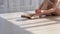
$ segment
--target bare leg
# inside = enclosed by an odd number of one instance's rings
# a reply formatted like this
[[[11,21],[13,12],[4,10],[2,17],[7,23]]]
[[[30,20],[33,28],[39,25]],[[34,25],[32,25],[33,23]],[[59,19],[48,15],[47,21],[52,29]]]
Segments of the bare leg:
[[[54,13],[58,16],[60,16],[60,9],[58,8],[57,8]]]

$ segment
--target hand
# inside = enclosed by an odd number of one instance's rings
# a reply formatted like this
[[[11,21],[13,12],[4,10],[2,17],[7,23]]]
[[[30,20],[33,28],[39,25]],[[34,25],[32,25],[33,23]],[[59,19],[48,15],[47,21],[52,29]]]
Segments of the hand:
[[[35,12],[36,14],[41,15],[41,10],[39,9],[38,8]]]

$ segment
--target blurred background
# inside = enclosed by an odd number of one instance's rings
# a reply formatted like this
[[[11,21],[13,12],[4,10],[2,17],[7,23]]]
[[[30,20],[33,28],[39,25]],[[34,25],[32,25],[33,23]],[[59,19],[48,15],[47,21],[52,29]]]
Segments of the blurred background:
[[[7,13],[14,12],[27,11],[32,11],[38,8],[38,7],[42,2],[44,0],[0,0],[0,13]]]

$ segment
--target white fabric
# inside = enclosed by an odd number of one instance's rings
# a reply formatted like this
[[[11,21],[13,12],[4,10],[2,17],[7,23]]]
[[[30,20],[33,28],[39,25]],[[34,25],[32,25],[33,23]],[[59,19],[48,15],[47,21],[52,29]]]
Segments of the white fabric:
[[[44,12],[44,10],[41,10],[42,15]]]

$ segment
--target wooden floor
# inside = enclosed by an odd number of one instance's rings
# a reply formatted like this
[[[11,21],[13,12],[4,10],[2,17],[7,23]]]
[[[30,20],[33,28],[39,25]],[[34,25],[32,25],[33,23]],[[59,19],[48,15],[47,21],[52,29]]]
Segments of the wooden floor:
[[[0,14],[0,34],[60,34],[60,16],[51,16],[49,17],[43,18],[32,20],[27,19],[19,17],[23,14],[25,13],[23,12],[16,12],[14,13],[10,13]]]

